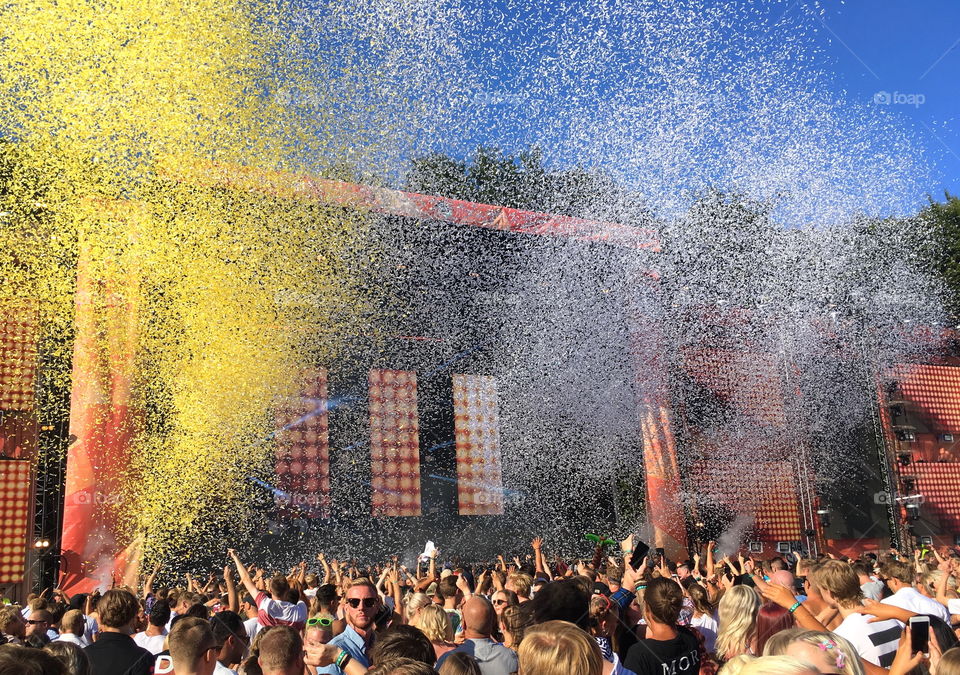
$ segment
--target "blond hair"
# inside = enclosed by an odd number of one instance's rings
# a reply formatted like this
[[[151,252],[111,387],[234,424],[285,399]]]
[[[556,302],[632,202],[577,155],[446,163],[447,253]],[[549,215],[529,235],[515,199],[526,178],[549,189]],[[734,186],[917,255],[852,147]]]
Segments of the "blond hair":
[[[431,598],[424,593],[414,593],[407,597],[404,609],[404,617],[409,624],[418,611],[432,603]]]
[[[512,585],[514,590],[519,597],[529,597],[532,584],[532,578],[527,574],[519,572],[516,572],[509,575],[507,582]]]
[[[741,654],[731,658],[722,666],[718,672],[718,675],[740,675],[746,665],[755,660],[757,657],[746,654]]]
[[[838,664],[837,668],[844,675],[864,675],[865,671],[860,658],[852,644],[844,638],[834,633],[811,630],[803,630],[793,635],[780,654],[784,654],[786,649],[790,644],[803,643],[815,646],[824,651],[828,658]]]
[[[451,642],[454,638],[454,633],[452,623],[445,610],[435,604],[431,603],[421,609],[419,613],[411,620],[410,625],[420,629],[431,642]]]
[[[863,594],[857,574],[851,566],[837,560],[827,560],[811,572],[808,578],[813,585],[822,590],[827,590],[838,604],[844,607],[859,607],[863,598]]]
[[[601,654],[597,642],[581,629],[571,623],[554,620],[533,626],[526,633],[518,649],[519,668],[518,675],[601,675],[603,666]]]
[[[742,584],[729,589],[719,601],[719,627],[715,644],[715,653],[722,660],[745,653],[756,630],[757,615],[761,604],[760,597],[754,588]]]
[[[763,656],[755,659],[748,663],[739,671],[739,675],[809,675],[819,672],[817,668],[808,662],[788,656]]]

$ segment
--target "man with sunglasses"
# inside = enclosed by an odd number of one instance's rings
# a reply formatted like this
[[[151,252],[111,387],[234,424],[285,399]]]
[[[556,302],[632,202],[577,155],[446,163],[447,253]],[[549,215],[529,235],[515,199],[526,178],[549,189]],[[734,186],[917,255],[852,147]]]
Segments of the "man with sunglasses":
[[[362,578],[354,581],[345,593],[344,602],[347,626],[343,633],[333,638],[328,644],[337,646],[341,651],[334,664],[317,670],[318,675],[344,675],[346,666],[352,659],[366,668],[370,668],[369,651],[372,647],[375,635],[375,621],[381,608],[380,596],[374,585],[369,579]]]
[[[47,633],[51,626],[51,615],[46,609],[34,610],[26,621],[25,637],[28,638],[35,636],[34,640],[42,641],[43,644],[49,643],[50,639]]]

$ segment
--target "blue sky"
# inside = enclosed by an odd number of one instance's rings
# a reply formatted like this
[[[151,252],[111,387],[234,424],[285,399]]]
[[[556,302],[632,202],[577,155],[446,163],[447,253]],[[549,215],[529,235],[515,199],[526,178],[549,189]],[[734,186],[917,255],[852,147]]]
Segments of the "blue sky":
[[[929,193],[941,199],[944,189],[960,195],[960,0],[848,0],[843,3],[827,2],[821,34],[835,70],[837,87],[846,91],[851,98],[884,106],[890,114],[900,117],[904,125],[912,127],[934,163]]]

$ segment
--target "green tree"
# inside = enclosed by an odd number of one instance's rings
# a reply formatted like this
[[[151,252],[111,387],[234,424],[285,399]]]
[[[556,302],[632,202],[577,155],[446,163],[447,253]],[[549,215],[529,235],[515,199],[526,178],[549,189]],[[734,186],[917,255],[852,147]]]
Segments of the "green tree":
[[[929,253],[933,265],[946,286],[946,300],[947,308],[955,318],[960,316],[960,198],[946,191],[944,201],[940,202],[930,199],[929,204],[921,210],[919,216],[926,224],[932,235]]]

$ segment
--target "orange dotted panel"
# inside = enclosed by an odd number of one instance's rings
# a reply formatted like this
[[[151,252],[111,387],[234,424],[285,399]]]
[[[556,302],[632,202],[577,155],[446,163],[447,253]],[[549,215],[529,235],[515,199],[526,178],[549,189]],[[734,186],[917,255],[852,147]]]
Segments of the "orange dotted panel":
[[[371,456],[371,513],[374,517],[393,516],[421,516],[420,460],[419,453],[419,424],[417,402],[417,380],[415,372],[407,371],[373,369],[368,374],[370,440]]]
[[[30,507],[31,462],[24,460],[0,460],[0,583],[16,583],[21,581],[25,573],[25,558],[28,542]]]
[[[503,487],[501,465],[498,395],[495,378],[487,376],[454,374],[453,381],[454,420],[458,486],[458,510],[460,515],[502,515],[504,511]]]
[[[309,517],[329,517],[330,505],[330,469],[328,416],[328,381],[326,369],[304,371],[303,376],[304,384],[300,395],[291,399],[277,411],[276,454],[275,468],[279,493],[275,497],[281,515],[305,515]]]
[[[30,303],[14,303],[0,306],[0,410],[28,411],[34,408],[34,384],[37,360],[37,333],[38,323],[36,306]]]
[[[691,468],[691,481],[697,491],[728,507],[734,513],[754,516],[753,537],[756,541],[800,541],[802,531],[800,507],[796,491],[794,466],[789,462],[739,462],[710,460],[694,462]]]

